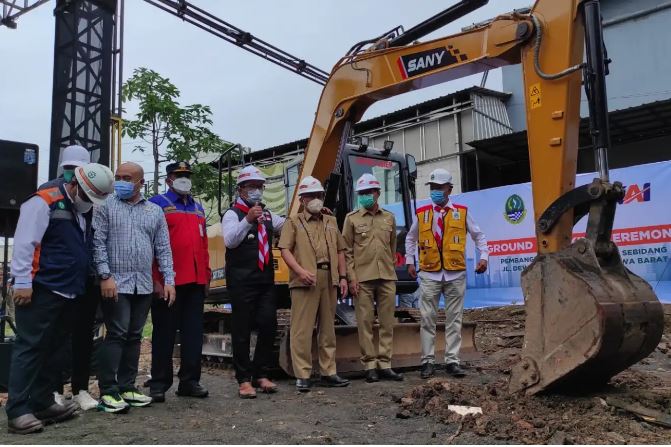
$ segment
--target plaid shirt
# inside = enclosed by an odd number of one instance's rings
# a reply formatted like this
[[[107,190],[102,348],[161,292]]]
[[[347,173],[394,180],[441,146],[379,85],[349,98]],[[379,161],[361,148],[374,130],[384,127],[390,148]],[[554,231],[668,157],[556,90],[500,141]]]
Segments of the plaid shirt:
[[[155,257],[160,271],[165,279],[165,284],[174,285],[174,271],[168,229],[164,215],[160,207],[142,198],[139,202],[132,204],[122,200],[114,194],[109,196],[105,203],[95,209],[93,218],[94,238],[94,249],[93,256],[96,269],[101,276],[111,274],[115,280],[118,293],[131,294],[148,294],[153,293],[152,264]]]

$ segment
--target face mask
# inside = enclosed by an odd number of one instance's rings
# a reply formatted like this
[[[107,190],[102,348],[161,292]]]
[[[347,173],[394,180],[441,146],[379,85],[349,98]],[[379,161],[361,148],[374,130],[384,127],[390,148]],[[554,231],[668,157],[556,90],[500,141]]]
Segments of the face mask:
[[[249,202],[254,203],[261,202],[263,197],[263,193],[261,189],[254,189],[249,191],[247,195],[248,199]]]
[[[74,170],[64,170],[63,173],[63,177],[66,183],[70,183],[74,176]]]
[[[77,193],[74,197],[73,201],[73,205],[76,211],[83,214],[86,213],[91,210],[93,204],[82,199],[79,195],[79,193]]]
[[[124,200],[130,199],[134,194],[135,184],[131,182],[120,180],[114,182],[114,187],[116,195],[121,199]]]
[[[307,203],[306,208],[310,214],[319,214],[323,208],[324,204],[323,200],[315,198],[316,199],[313,199]]]
[[[366,194],[364,195],[359,195],[358,197],[358,201],[361,206],[367,209],[369,209],[373,208],[375,204],[375,200],[373,194]]]
[[[442,205],[447,202],[446,201],[445,192],[442,190],[431,190],[430,192],[430,196],[433,203],[437,205]]]
[[[175,179],[172,183],[172,186],[175,191],[180,194],[185,195],[190,193],[192,187],[192,183],[190,179],[185,177]]]

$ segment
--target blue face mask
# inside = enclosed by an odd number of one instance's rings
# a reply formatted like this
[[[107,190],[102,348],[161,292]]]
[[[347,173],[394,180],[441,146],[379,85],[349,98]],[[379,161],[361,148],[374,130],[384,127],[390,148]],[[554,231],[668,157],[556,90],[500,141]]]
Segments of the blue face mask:
[[[114,182],[114,187],[116,195],[121,199],[124,200],[130,199],[134,194],[135,184],[131,182],[120,180]]]
[[[447,200],[446,201],[445,192],[442,190],[431,190],[430,192],[430,196],[433,203],[437,205],[441,205],[445,204]]]

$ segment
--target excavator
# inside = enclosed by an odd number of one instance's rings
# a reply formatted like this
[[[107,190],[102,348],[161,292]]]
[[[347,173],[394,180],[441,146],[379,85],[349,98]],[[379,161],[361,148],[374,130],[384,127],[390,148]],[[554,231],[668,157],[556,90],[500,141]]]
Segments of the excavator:
[[[625,268],[611,236],[616,207],[623,194],[623,184],[609,179],[607,153],[610,146],[606,85],[608,66],[598,0],[539,0],[529,9],[514,11],[464,29],[461,33],[424,42],[416,41],[424,36],[486,4],[488,0],[464,0],[406,31],[398,27],[378,37],[356,44],[332,69],[322,92],[298,179],[311,175],[327,184],[326,205],[336,209],[347,174],[342,165],[349,155],[348,141],[352,128],[371,104],[387,98],[506,65],[522,64],[524,80],[528,143],[538,252],[534,261],[521,275],[527,315],[521,361],[512,368],[508,390],[532,395],[544,391],[584,388],[606,383],[611,377],[649,355],[661,340],[664,310],[648,283]],[[597,176],[590,185],[575,188],[582,83],[586,93]],[[586,237],[572,241],[572,227],[587,215]],[[294,190],[288,213],[296,214],[300,207]],[[408,337],[408,332],[396,332],[395,350],[399,337]],[[406,344],[420,347],[417,340],[403,340]],[[212,261],[221,261],[221,252]]]

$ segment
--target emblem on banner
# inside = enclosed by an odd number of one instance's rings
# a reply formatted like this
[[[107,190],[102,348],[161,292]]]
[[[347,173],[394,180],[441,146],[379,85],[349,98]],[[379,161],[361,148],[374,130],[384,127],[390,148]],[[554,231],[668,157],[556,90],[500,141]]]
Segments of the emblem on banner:
[[[520,224],[524,219],[526,215],[527,211],[525,207],[523,199],[517,194],[513,194],[506,200],[505,207],[504,217],[509,223],[514,224]]]

